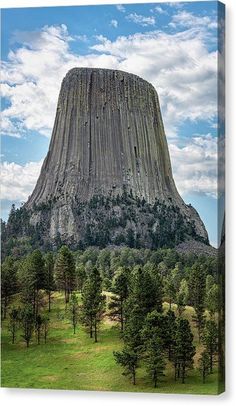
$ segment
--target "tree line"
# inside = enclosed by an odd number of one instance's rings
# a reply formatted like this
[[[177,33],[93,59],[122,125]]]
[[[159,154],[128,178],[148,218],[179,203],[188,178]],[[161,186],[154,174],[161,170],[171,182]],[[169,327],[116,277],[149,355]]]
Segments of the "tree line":
[[[208,374],[213,372],[213,365],[217,358],[219,332],[218,331],[217,316],[220,305],[220,289],[217,278],[216,259],[207,257],[197,257],[193,255],[181,255],[171,249],[162,249],[154,251],[129,249],[115,250],[106,249],[102,250],[90,249],[73,253],[67,246],[62,246],[57,253],[49,252],[44,254],[38,249],[22,258],[6,257],[2,266],[2,317],[9,320],[8,326],[13,344],[15,342],[16,332],[20,329],[22,338],[28,347],[34,335],[39,345],[42,340],[46,343],[50,325],[50,314],[53,301],[53,292],[59,291],[63,292],[67,317],[70,321],[75,335],[78,324],[82,325],[94,341],[98,341],[99,327],[104,317],[108,316],[119,324],[123,346],[123,350],[114,353],[115,361],[122,366],[124,375],[131,376],[132,382],[136,384],[136,373],[139,366],[145,364],[154,386],[156,387],[164,374],[167,362],[172,362],[174,378],[184,383],[189,369],[193,368],[195,351],[191,324],[185,316],[185,309],[188,305],[194,308],[193,322],[196,326],[198,333],[198,340],[205,346],[200,358],[198,367],[204,383]],[[19,307],[10,306],[16,294],[20,297]],[[164,312],[163,301],[168,302],[169,310]],[[103,291],[112,292],[108,299]],[[173,304],[177,304],[177,311],[173,312]]]

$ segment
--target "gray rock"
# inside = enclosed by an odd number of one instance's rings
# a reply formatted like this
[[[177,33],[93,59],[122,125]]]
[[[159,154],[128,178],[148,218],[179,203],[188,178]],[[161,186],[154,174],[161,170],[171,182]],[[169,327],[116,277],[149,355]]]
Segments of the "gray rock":
[[[195,225],[196,235],[204,240],[208,240],[206,229],[198,214],[194,208],[185,204],[178,192],[173,179],[170,160],[157,92],[151,84],[135,75],[116,70],[89,68],[74,68],[68,72],[61,85],[53,131],[48,153],[44,161],[40,175],[34,190],[25,206],[31,213],[31,224],[35,225],[41,223],[47,224],[48,234],[52,240],[59,234],[64,242],[72,240],[79,241],[83,235],[86,218],[77,218],[74,210],[75,202],[89,202],[94,195],[114,196],[121,195],[125,190],[132,191],[133,196],[143,198],[152,205],[157,199],[170,206],[177,206],[187,221],[193,221]],[[43,205],[50,205],[50,214],[39,208]]]

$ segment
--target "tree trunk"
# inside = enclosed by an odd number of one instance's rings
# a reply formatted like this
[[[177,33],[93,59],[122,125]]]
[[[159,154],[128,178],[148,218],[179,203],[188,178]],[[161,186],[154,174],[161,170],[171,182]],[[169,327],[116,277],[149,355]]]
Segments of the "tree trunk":
[[[3,319],[5,320],[6,319],[7,311],[7,296],[5,296],[4,301],[4,306]]]
[[[154,372],[154,386],[156,389],[157,385],[157,374],[158,373]]]
[[[95,318],[94,327],[94,334],[95,342],[96,344],[98,340],[97,339],[97,322]]]
[[[185,364],[183,364],[182,369],[182,382],[184,385],[185,381]]]
[[[16,343],[15,342],[15,331],[13,331],[12,336],[12,344]]]
[[[169,345],[168,352],[168,359],[170,362],[171,356],[171,345]]]
[[[123,303],[121,299],[121,330],[122,334],[124,330],[124,326],[123,311]]]
[[[136,385],[136,372],[134,368],[132,376],[133,378],[133,385]]]
[[[51,291],[49,291],[48,294],[48,310],[50,313],[51,309]]]
[[[205,383],[205,370],[203,366],[203,383]]]
[[[210,356],[210,373],[213,373],[213,355],[211,351]]]
[[[179,380],[180,376],[180,365],[178,362],[177,369],[177,377]]]
[[[90,319],[90,338],[93,338],[93,325],[92,316]]]

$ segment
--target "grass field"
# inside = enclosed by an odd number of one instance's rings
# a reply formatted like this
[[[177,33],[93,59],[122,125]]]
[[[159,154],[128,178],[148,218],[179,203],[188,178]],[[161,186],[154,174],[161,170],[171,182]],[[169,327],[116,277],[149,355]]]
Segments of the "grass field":
[[[179,393],[198,394],[218,394],[217,370],[207,378],[207,382],[203,385],[199,372],[196,368],[189,372],[185,384],[175,382],[172,364],[167,365],[165,376],[155,389],[143,366],[137,370],[137,385],[133,385],[128,377],[122,375],[122,368],[115,362],[113,351],[121,349],[122,345],[118,328],[107,317],[101,326],[98,344],[92,340],[80,325],[75,335],[69,321],[60,317],[64,312],[64,303],[62,295],[54,293],[54,300],[50,317],[50,329],[47,343],[38,345],[34,337],[28,349],[18,333],[16,344],[11,344],[11,339],[7,327],[7,320],[2,323],[2,386],[20,388],[40,388],[82,390],[120,391],[139,392]],[[201,351],[194,328],[196,350],[195,364]],[[193,309],[187,306],[184,315],[191,321]]]

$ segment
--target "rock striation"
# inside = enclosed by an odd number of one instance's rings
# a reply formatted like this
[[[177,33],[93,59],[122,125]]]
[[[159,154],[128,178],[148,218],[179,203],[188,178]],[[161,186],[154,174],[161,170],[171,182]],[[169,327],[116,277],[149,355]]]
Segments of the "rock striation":
[[[132,229],[134,234],[141,233],[143,244],[150,246],[148,236],[143,235],[140,220],[145,224],[145,216],[141,215],[138,207],[141,200],[149,207],[160,204],[179,214],[186,227],[182,240],[193,238],[208,242],[207,232],[198,214],[194,208],[185,204],[178,192],[173,179],[170,160],[157,92],[151,84],[135,75],[117,70],[90,68],[72,68],[63,79],[59,96],[54,126],[48,153],[45,159],[35,188],[24,208],[29,213],[31,226],[35,227],[40,225],[45,238],[55,242],[58,237],[64,242],[76,243],[83,241],[88,223],[96,228],[96,223],[101,229],[101,224],[96,220],[97,216],[104,219],[121,215],[120,197],[128,194],[132,200],[133,218],[129,218],[123,226],[124,230]],[[160,225],[161,209],[152,213],[153,220],[148,219],[153,233]],[[109,242],[113,242],[122,227],[120,223],[110,230]],[[111,205],[104,211],[104,201],[102,197],[110,199]],[[91,205],[96,196],[100,203]],[[172,223],[172,234],[175,230],[176,224]]]

